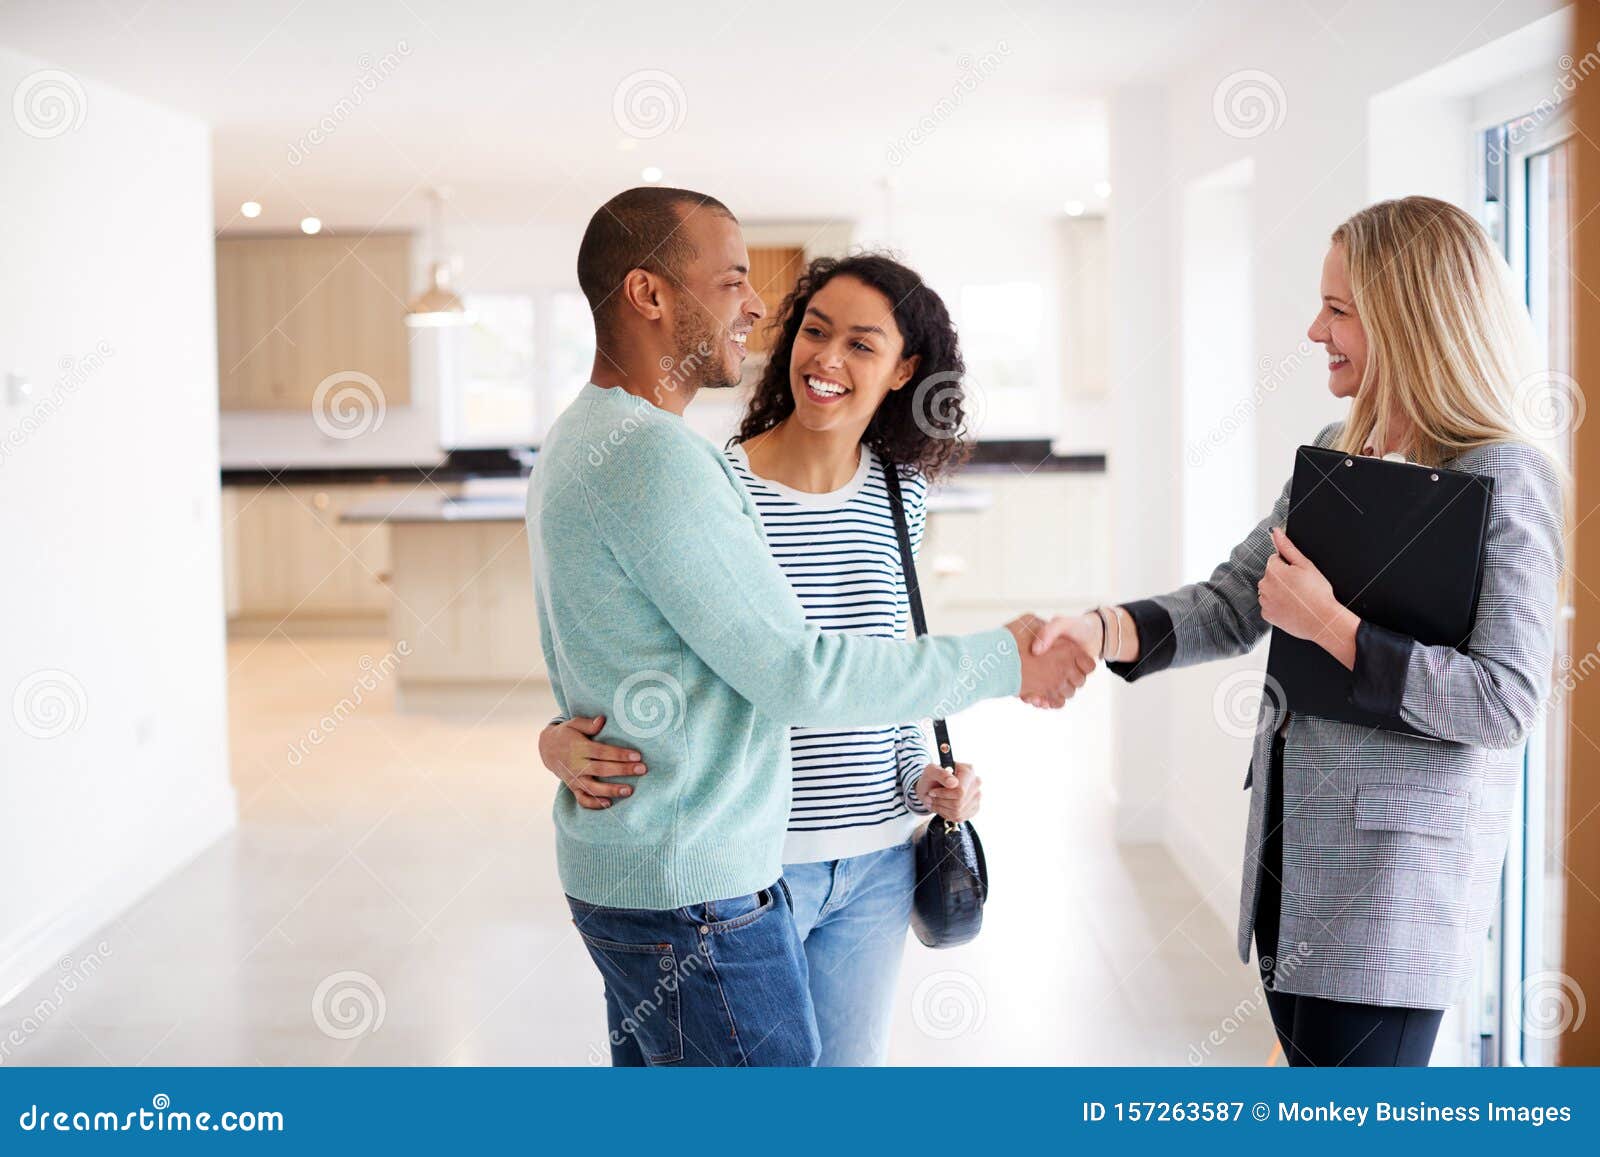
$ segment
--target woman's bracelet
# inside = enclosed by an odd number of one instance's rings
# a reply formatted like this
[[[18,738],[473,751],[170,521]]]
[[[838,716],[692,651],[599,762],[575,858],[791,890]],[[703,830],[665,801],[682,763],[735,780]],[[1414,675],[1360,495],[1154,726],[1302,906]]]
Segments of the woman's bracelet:
[[[1117,644],[1114,650],[1108,651],[1111,641],[1111,629],[1107,614],[1107,609],[1102,606],[1098,606],[1093,609],[1102,626],[1102,643],[1100,657],[1102,661],[1110,661],[1115,655],[1120,654],[1120,622],[1118,622],[1118,633]]]

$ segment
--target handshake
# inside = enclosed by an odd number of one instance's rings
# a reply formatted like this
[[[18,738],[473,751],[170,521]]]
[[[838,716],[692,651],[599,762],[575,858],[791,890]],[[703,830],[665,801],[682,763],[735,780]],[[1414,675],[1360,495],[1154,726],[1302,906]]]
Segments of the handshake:
[[[1083,686],[1101,658],[1118,658],[1105,648],[1105,621],[1099,613],[1092,611],[1079,615],[1059,616],[1047,622],[1032,614],[1026,614],[1006,624],[1016,642],[1021,662],[1021,685],[1018,698],[1036,707],[1060,708]],[[1107,613],[1121,614],[1119,608]]]

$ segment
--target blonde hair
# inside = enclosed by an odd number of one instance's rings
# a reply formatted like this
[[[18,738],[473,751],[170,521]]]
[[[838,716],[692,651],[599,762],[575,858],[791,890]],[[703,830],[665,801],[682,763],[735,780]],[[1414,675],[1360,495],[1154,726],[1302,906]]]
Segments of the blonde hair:
[[[1330,240],[1344,249],[1356,310],[1366,334],[1368,353],[1360,390],[1353,401],[1338,449],[1350,454],[1386,446],[1390,426],[1401,416],[1410,422],[1411,437],[1403,449],[1411,460],[1434,465],[1466,448],[1507,440],[1535,443],[1518,412],[1516,389],[1535,371],[1535,333],[1505,262],[1481,226],[1459,207],[1430,197],[1412,196],[1377,203],[1355,214],[1336,229]]]

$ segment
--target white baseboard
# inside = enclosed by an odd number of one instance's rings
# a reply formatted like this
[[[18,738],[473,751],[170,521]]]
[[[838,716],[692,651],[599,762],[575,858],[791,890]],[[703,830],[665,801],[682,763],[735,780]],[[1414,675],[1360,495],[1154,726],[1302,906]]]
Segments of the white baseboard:
[[[138,822],[145,837],[134,856],[110,865],[64,909],[0,941],[0,1008],[4,1007],[40,977],[56,968],[76,947],[237,825],[237,800],[231,783],[222,783],[205,802],[191,796],[172,801]]]
[[[1168,812],[1164,842],[1172,859],[1225,926],[1231,931],[1236,928],[1239,909],[1239,883],[1242,859],[1232,859],[1226,862],[1218,861],[1195,829],[1187,823],[1179,809]],[[1218,886],[1218,880],[1231,881],[1225,886]]]

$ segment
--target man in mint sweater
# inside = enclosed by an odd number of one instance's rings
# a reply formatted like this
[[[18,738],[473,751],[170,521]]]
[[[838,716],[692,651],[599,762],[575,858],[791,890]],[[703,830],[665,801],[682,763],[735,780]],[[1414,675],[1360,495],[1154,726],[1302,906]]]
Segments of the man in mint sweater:
[[[686,426],[681,413],[699,389],[736,386],[748,333],[766,311],[748,276],[749,261],[737,219],[714,198],[651,186],[620,193],[594,214],[580,246],[577,275],[593,311],[598,345],[591,381],[551,428],[530,478],[527,517],[542,646],[554,694],[564,715],[607,715],[601,738],[637,748],[651,773],[625,809],[586,810],[564,791],[554,805],[560,875],[579,931],[603,976],[614,1064],[811,1065],[818,1051],[802,950],[779,876],[790,793],[787,732],[789,725],[871,726],[952,713],[980,699],[1025,694],[1059,705],[1083,682],[1094,660],[1072,646],[1032,656],[1029,618],[981,634],[902,641],[821,632],[811,626],[766,545],[754,506],[717,448]]]

